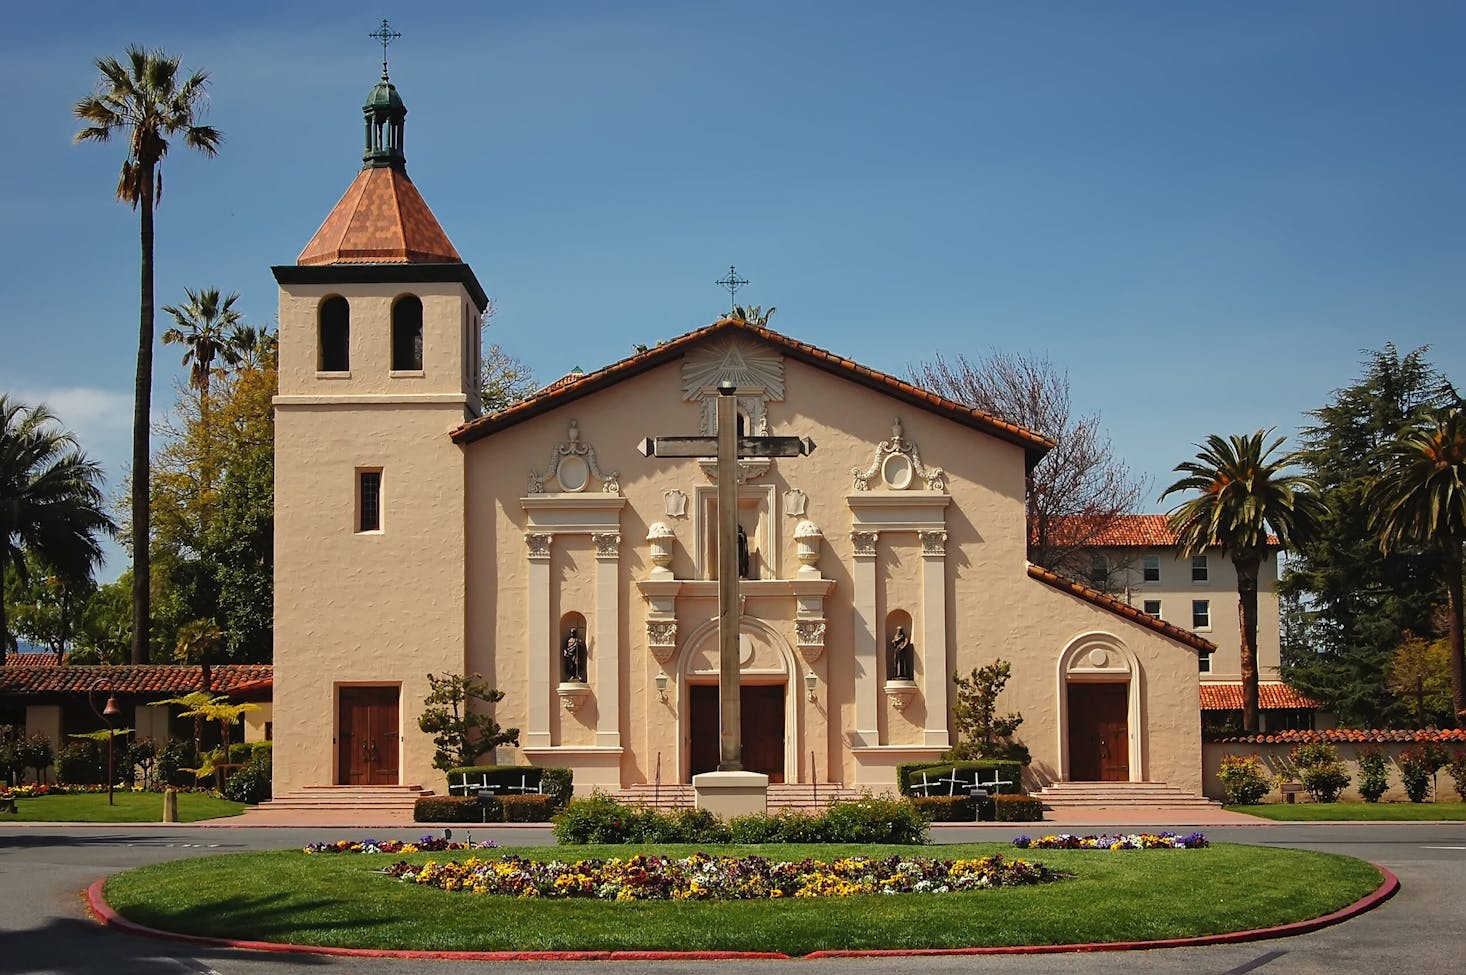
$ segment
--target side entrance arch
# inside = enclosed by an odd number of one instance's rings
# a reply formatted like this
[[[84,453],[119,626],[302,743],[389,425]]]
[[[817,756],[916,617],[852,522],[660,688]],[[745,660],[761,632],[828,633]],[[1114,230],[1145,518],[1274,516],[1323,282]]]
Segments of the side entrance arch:
[[[1060,657],[1057,689],[1060,715],[1059,743],[1062,780],[1111,782],[1144,781],[1144,728],[1141,717],[1142,675],[1136,660],[1121,640],[1109,633],[1088,633],[1071,642]]]

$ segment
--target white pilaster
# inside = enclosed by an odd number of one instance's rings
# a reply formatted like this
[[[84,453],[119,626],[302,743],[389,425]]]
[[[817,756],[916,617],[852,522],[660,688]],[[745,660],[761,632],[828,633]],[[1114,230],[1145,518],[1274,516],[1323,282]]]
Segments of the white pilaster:
[[[597,556],[595,621],[594,625],[596,656],[598,723],[596,742],[598,747],[620,747],[620,722],[619,709],[621,678],[619,635],[620,630],[619,607],[619,553],[620,535],[615,533],[595,533],[593,537]]]
[[[525,535],[528,556],[527,607],[529,659],[528,668],[527,725],[523,740],[524,748],[542,748],[551,746],[550,721],[554,685],[551,678],[552,658],[558,667],[558,657],[551,637],[550,570],[552,534],[530,532]]]
[[[921,682],[926,718],[923,743],[929,746],[948,746],[947,712],[948,658],[946,560],[946,532],[939,530],[919,531],[922,554],[921,598],[921,631],[916,648],[921,658]]]
[[[879,744],[878,715],[882,670],[879,651],[877,609],[876,549],[879,533],[871,530],[856,530],[851,533],[854,559],[852,568],[853,604],[853,652],[855,676],[855,728],[851,745],[858,747]]]

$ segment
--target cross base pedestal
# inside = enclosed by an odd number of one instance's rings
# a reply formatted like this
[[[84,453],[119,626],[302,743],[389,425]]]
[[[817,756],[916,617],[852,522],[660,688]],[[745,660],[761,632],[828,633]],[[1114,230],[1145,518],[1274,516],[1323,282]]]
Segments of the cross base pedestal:
[[[745,771],[715,771],[694,775],[692,779],[695,795],[695,806],[723,818],[766,812],[769,777],[765,774]]]

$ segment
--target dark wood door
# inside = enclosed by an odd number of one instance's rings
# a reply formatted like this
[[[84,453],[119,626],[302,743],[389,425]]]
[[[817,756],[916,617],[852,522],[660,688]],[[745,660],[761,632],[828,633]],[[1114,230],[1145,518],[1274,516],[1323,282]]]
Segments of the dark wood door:
[[[338,767],[338,783],[349,785],[399,785],[398,755],[399,721],[399,689],[395,687],[347,687],[339,690]]]
[[[740,724],[743,769],[768,775],[771,782],[784,782],[784,685],[740,685]],[[710,685],[689,685],[690,774],[716,770],[719,758],[719,723],[718,686]]]
[[[1129,684],[1115,683],[1075,683],[1068,686],[1068,704],[1069,780],[1074,781],[1129,781],[1128,699]]]

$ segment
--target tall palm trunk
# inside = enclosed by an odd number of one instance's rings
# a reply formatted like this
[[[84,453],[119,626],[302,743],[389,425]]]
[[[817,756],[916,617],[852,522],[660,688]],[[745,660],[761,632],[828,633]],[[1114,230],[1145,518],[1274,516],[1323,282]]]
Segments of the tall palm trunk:
[[[1259,730],[1259,682],[1256,653],[1258,624],[1257,606],[1258,602],[1258,578],[1261,561],[1251,558],[1233,558],[1237,577],[1240,644],[1240,670],[1243,704],[1243,726],[1245,734],[1256,734]]]
[[[1446,582],[1448,615],[1447,619],[1453,708],[1457,727],[1466,727],[1466,648],[1463,644],[1463,574],[1460,545],[1452,543],[1448,545],[1443,558]]]
[[[132,471],[133,623],[130,660],[135,664],[148,663],[150,624],[150,412],[154,326],[154,280],[153,261],[154,239],[154,162],[142,161],[140,211],[140,317],[135,389]]]

